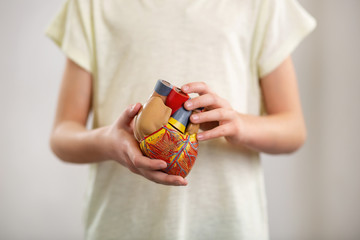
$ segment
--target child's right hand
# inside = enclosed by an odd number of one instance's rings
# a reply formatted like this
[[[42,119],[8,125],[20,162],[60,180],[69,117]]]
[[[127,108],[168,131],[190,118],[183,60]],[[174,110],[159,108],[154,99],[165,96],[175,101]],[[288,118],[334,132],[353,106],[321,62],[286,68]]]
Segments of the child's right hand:
[[[136,104],[132,107],[128,107],[121,115],[117,121],[111,125],[90,130],[86,129],[86,124],[91,107],[93,83],[92,78],[92,74],[84,69],[68,58],[66,62],[66,66],[61,86],[54,125],[50,139],[50,144],[53,151],[60,159],[66,162],[86,164],[84,163],[94,163],[104,161],[111,159],[116,161],[126,167],[131,171],[157,183],[168,185],[187,185],[186,180],[180,176],[169,175],[158,170],[166,168],[166,164],[163,160],[151,159],[143,156],[140,150],[138,142],[135,140],[133,132],[133,119],[141,107],[141,104]]]
[[[187,185],[187,181],[180,176],[170,175],[159,170],[166,168],[167,166],[166,162],[162,160],[148,158],[143,155],[139,147],[139,143],[135,140],[133,130],[133,119],[141,108],[141,103],[136,104],[128,107],[121,115],[115,123],[108,127],[107,131],[105,131],[105,147],[109,154],[109,158],[113,159],[129,169],[132,172],[140,175],[154,182],[161,184],[168,185],[183,186]]]

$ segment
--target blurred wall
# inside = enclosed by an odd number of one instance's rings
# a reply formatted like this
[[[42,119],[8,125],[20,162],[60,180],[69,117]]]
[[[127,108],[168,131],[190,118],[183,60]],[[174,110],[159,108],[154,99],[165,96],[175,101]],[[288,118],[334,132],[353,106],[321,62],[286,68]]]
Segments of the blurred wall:
[[[360,118],[360,83],[357,72],[360,67],[358,56],[360,52],[360,0],[300,0],[301,4],[318,20],[318,27],[314,33],[304,41],[294,54],[294,60],[297,71],[302,102],[308,129],[308,141],[300,151],[292,155],[274,156],[263,155],[263,159],[267,190],[271,239],[276,240],[305,240],[360,239],[360,174],[360,143],[358,139]],[[43,32],[47,24],[62,4],[62,0],[14,0],[0,2],[0,27],[1,31],[0,44],[0,107],[1,111],[0,124],[0,239],[10,240],[17,239],[82,239],[82,201],[87,178],[87,167],[60,162],[51,153],[48,146],[48,141],[64,63],[64,57],[51,41],[44,37]]]
[[[34,240],[43,240],[47,239],[62,240],[82,239],[82,203],[87,177],[87,166],[66,164],[57,160],[50,151],[48,141],[53,120],[59,87],[65,60],[63,55],[51,41],[44,36],[44,31],[47,24],[62,4],[62,0],[13,0],[11,1],[0,1],[0,69],[0,107],[1,111],[0,124],[0,240],[9,240],[25,239]]]
[[[269,211],[270,228],[272,239],[281,240],[291,239],[296,240],[316,239],[331,240],[336,239],[351,240],[360,239],[360,173],[360,143],[359,139],[360,129],[360,84],[358,71],[360,67],[359,55],[360,51],[360,1],[356,0],[300,0],[300,2],[318,21],[317,29],[300,46],[293,55],[298,77],[302,103],[308,130],[308,139],[304,147],[295,154],[288,156],[264,156],[265,175],[267,188]]]

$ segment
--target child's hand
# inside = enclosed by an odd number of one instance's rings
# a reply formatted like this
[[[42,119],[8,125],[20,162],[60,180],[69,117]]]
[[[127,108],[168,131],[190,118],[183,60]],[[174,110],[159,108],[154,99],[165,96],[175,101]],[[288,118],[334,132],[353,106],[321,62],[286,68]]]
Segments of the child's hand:
[[[193,123],[201,124],[201,128],[205,130],[197,135],[197,139],[201,141],[221,137],[225,137],[230,143],[237,144],[240,142],[240,131],[241,123],[240,114],[233,109],[228,101],[220,97],[209,88],[205,82],[192,82],[181,87],[182,91],[186,93],[197,93],[201,96],[188,100],[185,104],[185,108],[188,110],[193,110],[200,107],[204,107],[206,111],[197,114],[193,114],[190,119]]]
[[[205,112],[191,115],[190,121],[194,123],[200,123],[202,128],[205,122],[208,127],[211,122],[212,126],[210,128],[205,128],[203,132],[197,135],[198,140],[206,140],[224,136],[229,142],[238,146],[244,146],[252,150],[274,154],[283,153],[290,153],[296,150],[304,143],[306,136],[306,129],[303,118],[294,68],[290,56],[283,63],[270,73],[261,78],[260,85],[263,96],[265,110],[267,114],[262,116],[238,113],[231,107],[229,102],[215,94],[205,83],[197,82],[187,84],[182,87],[182,91],[186,93],[198,93],[200,96],[190,100],[185,103],[185,109],[192,110],[201,107],[205,107]]]
[[[170,175],[158,170],[166,168],[168,166],[164,160],[153,159],[143,156],[139,148],[139,143],[135,140],[133,132],[133,120],[135,116],[141,108],[141,104],[138,103],[127,108],[113,125],[109,127],[108,131],[106,132],[107,146],[110,147],[109,151],[110,157],[129,169],[132,172],[140,175],[154,182],[166,185],[170,185],[183,186],[187,185],[187,181],[180,176]]]

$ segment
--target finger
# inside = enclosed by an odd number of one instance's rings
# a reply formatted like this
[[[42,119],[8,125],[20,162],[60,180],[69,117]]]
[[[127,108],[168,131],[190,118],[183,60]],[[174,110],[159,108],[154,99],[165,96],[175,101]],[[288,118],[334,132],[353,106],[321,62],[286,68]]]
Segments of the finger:
[[[192,110],[203,107],[208,109],[221,108],[231,108],[230,104],[224,99],[215,94],[208,93],[192,99],[186,101],[184,105],[187,110]]]
[[[199,93],[197,94],[201,95],[209,93],[212,93],[211,89],[208,86],[205,82],[194,82],[186,84],[181,87],[181,90],[186,93]]]
[[[140,113],[142,111],[143,107],[140,103],[137,103],[136,105],[132,107],[135,114],[135,115],[132,119],[129,125],[128,125],[130,130],[133,132],[135,126],[135,122],[137,117]],[[139,104],[140,105],[139,110],[137,104]]]
[[[186,186],[187,184],[187,180],[180,176],[174,175],[170,175],[166,173],[159,171],[144,171],[143,174],[143,176],[152,181],[157,183],[165,185],[182,186]]]
[[[117,124],[119,127],[130,126],[130,124],[133,119],[141,108],[143,106],[139,103],[136,103],[136,104],[128,106],[118,119]]]
[[[210,130],[202,132],[198,134],[197,133],[197,138],[199,141],[203,141],[217,138],[222,137],[224,137],[232,135],[233,131],[231,124],[224,124]]]
[[[138,155],[140,156],[135,156],[132,161],[134,166],[139,169],[154,170],[158,170],[165,169],[167,166],[166,162],[162,160],[155,159],[151,159],[144,156],[142,156]]]
[[[208,111],[207,111],[200,113],[192,114],[190,118],[190,121],[194,123],[198,123],[213,122],[218,122],[222,121],[231,120],[235,118],[235,112],[232,110],[227,109],[223,108],[218,108]]]

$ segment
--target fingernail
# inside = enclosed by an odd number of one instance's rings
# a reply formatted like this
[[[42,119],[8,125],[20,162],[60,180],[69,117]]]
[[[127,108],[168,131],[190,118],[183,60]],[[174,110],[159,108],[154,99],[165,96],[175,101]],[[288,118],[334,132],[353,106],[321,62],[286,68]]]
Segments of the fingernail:
[[[190,88],[186,85],[182,87],[183,92],[184,91],[186,91]]]
[[[196,121],[200,118],[199,117],[196,113],[196,115],[193,115],[191,116],[192,120]]]
[[[185,184],[180,181],[176,181],[175,184],[178,186],[185,186],[187,184]]]
[[[134,109],[136,105],[137,104],[133,104],[134,105],[131,105],[130,111],[131,113]]]
[[[198,135],[197,133],[197,138],[198,140],[202,140],[204,138],[203,134],[199,133]]]
[[[167,167],[167,165],[164,161],[163,163],[159,164],[159,168],[161,168],[162,169]]]
[[[185,105],[187,108],[191,108],[193,104],[191,102],[187,101],[185,104]]]

